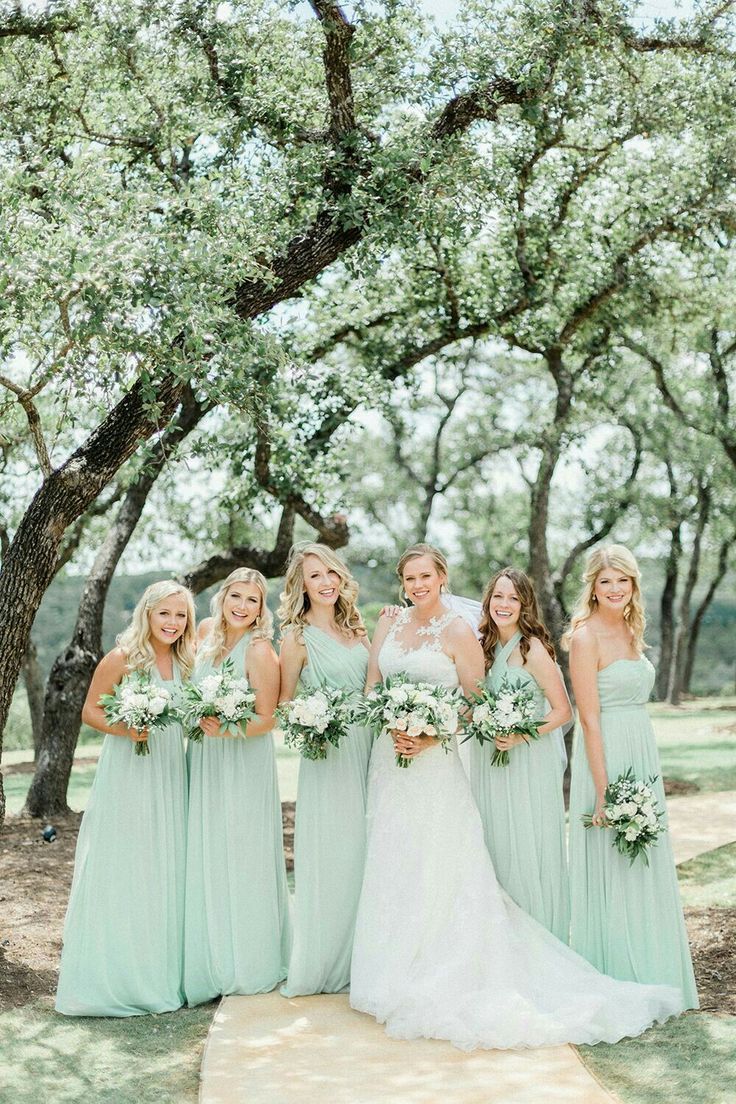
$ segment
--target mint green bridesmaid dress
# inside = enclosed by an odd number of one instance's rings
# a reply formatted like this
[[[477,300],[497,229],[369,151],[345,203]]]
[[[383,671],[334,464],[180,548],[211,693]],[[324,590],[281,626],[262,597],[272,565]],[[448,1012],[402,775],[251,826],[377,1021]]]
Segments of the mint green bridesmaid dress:
[[[565,830],[565,814],[562,784],[564,768],[557,741],[547,734],[534,741],[513,747],[509,754],[510,761],[507,767],[491,767],[492,746],[473,740],[470,752],[470,779],[472,792],[481,815],[486,842],[499,882],[517,904],[564,943],[569,940],[569,903]],[[521,639],[521,633],[516,633],[503,647],[497,643],[494,662],[486,677],[486,686],[495,691],[507,674],[513,683],[533,689],[540,719],[548,712],[543,692],[529,671],[520,666],[508,666],[508,659]]]
[[[639,858],[632,864],[612,847],[610,830],[583,827],[581,816],[594,810],[595,790],[588,764],[582,731],[576,731],[573,751],[570,808],[571,946],[602,972],[618,979],[675,986],[682,992],[682,1010],[699,1006],[670,839],[665,833],[649,851],[649,867]],[[665,810],[665,797],[653,728],[645,707],[654,683],[655,671],[646,656],[636,660],[618,659],[597,673],[601,726],[608,779],[612,781],[631,767],[638,781],[657,775],[653,789],[660,807]]]
[[[282,840],[282,820],[272,733],[254,737],[203,737],[201,742],[189,741],[189,810],[187,844],[184,974],[184,989],[188,1005],[193,1006],[220,995],[268,992],[286,977],[291,937],[288,890]],[[237,674],[245,673],[245,657],[250,636],[247,632],[229,654]],[[217,669],[210,662],[198,662],[192,681],[198,681]]]
[[[129,738],[106,734],[77,842],[74,875],[65,924],[56,1010],[66,1015],[121,1017],[177,1010],[184,1002],[182,986],[187,785],[184,743],[181,725],[172,724],[149,735],[150,755],[138,756]],[[151,678],[171,690],[181,681],[175,664],[173,681],[163,680],[154,666]]]
[[[354,724],[337,749],[329,746],[326,760],[315,761],[300,759],[294,843],[295,869],[295,927],[294,944],[287,982],[281,992],[287,996],[339,992],[349,985],[354,928],[364,869],[367,775],[372,739],[371,730]],[[302,632],[308,658],[300,680],[306,689],[324,685],[363,691],[367,670],[368,652],[361,642],[347,647],[316,627],[307,625]]]

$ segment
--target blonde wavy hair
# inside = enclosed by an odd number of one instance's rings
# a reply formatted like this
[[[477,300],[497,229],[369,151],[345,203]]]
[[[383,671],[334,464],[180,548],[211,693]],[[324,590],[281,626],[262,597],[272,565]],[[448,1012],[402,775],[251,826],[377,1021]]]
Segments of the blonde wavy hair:
[[[403,572],[408,562],[423,555],[428,555],[432,560],[435,567],[440,575],[444,575],[445,581],[443,585],[445,591],[449,591],[449,565],[443,552],[431,544],[421,542],[408,547],[402,554],[396,566],[396,573],[399,580],[401,602],[408,603],[403,588]]]
[[[172,646],[172,652],[184,679],[188,678],[194,665],[195,653],[195,620],[196,616],[193,596],[189,589],[173,580],[168,579],[153,583],[146,588],[134,609],[130,625],[117,637],[116,642],[126,653],[127,663],[131,670],[140,670],[148,673],[154,668],[156,657],[151,643],[150,612],[168,598],[177,595],[185,596],[187,606],[187,623],[184,632]]]
[[[302,642],[302,630],[307,623],[307,615],[311,604],[305,588],[303,563],[306,555],[313,555],[320,559],[326,568],[337,573],[340,580],[338,597],[334,607],[336,624],[343,635],[349,638],[366,636],[366,630],[360,613],[356,605],[359,587],[346,565],[329,546],[313,542],[306,542],[292,547],[286,573],[278,613],[282,637],[289,630],[293,630],[297,641]]]
[[[252,630],[252,640],[264,639],[271,641],[273,634],[273,618],[267,604],[267,581],[262,573],[255,569],[245,568],[237,568],[226,578],[212,598],[210,604],[212,624],[199,649],[199,656],[214,661],[225,651],[227,623],[224,614],[224,600],[230,588],[237,583],[248,583],[256,586],[259,591],[261,599],[261,606]]]
[[[635,558],[629,549],[621,545],[609,545],[600,547],[590,552],[587,558],[583,574],[583,585],[571,617],[570,624],[561,639],[561,645],[565,650],[569,650],[571,638],[576,629],[588,621],[597,608],[597,600],[594,594],[595,582],[601,571],[607,568],[619,571],[628,576],[632,583],[632,595],[624,611],[624,617],[631,631],[636,650],[640,655],[647,646],[644,640],[646,619],[641,590],[641,578],[639,568]]]

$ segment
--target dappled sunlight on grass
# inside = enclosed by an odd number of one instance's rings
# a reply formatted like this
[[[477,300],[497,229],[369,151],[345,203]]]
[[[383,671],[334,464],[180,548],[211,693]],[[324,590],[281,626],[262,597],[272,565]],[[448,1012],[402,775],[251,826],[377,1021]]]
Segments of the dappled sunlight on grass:
[[[703,908],[736,908],[736,843],[732,843],[708,852],[680,865],[677,869],[683,903],[686,907]]]
[[[39,1003],[5,1013],[0,1018],[0,1052],[13,1055],[13,1064],[0,1066],[0,1099],[19,1104],[69,1104],[91,1099],[97,1104],[183,1104],[197,1099],[199,1065],[206,1035],[214,1010],[214,1005],[162,1015],[112,1019],[66,1018],[56,1014],[48,1004]]]
[[[637,1039],[626,1040],[614,1045],[600,1044],[594,1047],[579,1047],[579,1052],[584,1061],[606,1087],[615,1092],[624,1104],[733,1104],[733,1087],[736,1082],[736,1017],[702,1014],[689,1014],[652,1029]]]

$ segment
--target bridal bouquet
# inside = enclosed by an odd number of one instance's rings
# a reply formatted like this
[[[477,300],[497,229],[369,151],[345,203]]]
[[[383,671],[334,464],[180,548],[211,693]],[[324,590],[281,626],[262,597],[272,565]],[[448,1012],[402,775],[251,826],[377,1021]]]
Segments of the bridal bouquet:
[[[543,721],[536,716],[538,708],[533,689],[513,683],[506,675],[497,690],[493,691],[483,687],[471,700],[471,717],[467,727],[467,739],[475,738],[481,743],[493,743],[498,736],[520,733],[527,742],[540,736],[538,730]],[[510,763],[509,750],[500,750],[494,747],[491,762],[491,766],[504,767]]]
[[[313,760],[326,760],[329,744],[337,749],[352,720],[350,704],[353,696],[349,690],[324,686],[306,695],[282,704],[276,711],[277,730],[283,734],[286,745],[295,748],[303,758]]]
[[[602,827],[614,829],[612,844],[622,854],[628,857],[631,865],[639,856],[649,866],[647,851],[667,829],[662,820],[664,816],[650,787],[658,776],[651,776],[646,783],[635,780],[634,771],[630,768],[607,786],[602,813],[604,820]],[[581,818],[586,828],[592,827],[592,814],[586,814]]]
[[[437,737],[447,752],[451,736],[457,731],[459,719],[459,708],[463,700],[459,692],[439,685],[412,681],[402,674],[388,678],[375,686],[353,710],[353,719],[385,734],[395,730],[406,733],[409,737],[425,735]],[[404,768],[410,765],[412,759],[397,753],[396,759],[397,765]]]
[[[232,736],[243,736],[243,727],[255,714],[255,694],[244,677],[237,677],[231,660],[226,660],[218,671],[196,683],[189,683],[182,689],[182,720],[190,740],[201,741],[203,733],[198,720],[207,717],[216,717],[225,731]]]
[[[108,723],[113,724],[122,723],[128,728],[139,732],[163,727],[179,719],[174,706],[172,696],[167,689],[154,682],[149,674],[141,671],[133,671],[121,678],[121,682],[114,686],[111,693],[100,696],[99,702],[103,709]],[[151,754],[147,739],[135,742],[135,752],[138,756]]]

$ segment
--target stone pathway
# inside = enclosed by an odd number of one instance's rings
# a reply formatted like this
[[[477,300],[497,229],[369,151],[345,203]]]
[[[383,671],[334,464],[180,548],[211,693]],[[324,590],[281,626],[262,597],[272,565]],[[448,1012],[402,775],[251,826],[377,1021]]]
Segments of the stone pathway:
[[[594,1104],[614,1104],[619,1099],[603,1088],[583,1064],[572,1045],[525,1051],[476,1051],[468,1054],[437,1040],[392,1041],[372,1018],[351,1011],[345,995],[285,999],[275,993],[252,997],[229,997],[222,1000],[210,1029],[201,1072],[200,1104],[438,1104]],[[667,807],[677,863],[736,840],[736,795],[736,791],[670,798]]]

